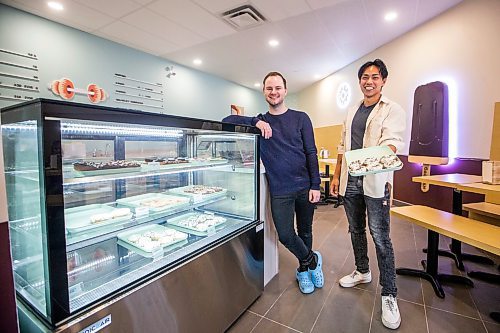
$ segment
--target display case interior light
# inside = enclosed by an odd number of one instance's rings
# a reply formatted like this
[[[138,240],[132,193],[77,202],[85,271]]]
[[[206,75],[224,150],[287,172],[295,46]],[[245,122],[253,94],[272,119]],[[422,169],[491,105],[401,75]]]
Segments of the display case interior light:
[[[34,119],[30,121],[26,121],[18,123],[9,124],[1,125],[2,130],[9,131],[33,131],[37,129],[37,123]]]
[[[119,135],[142,136],[165,137],[172,137],[176,138],[184,136],[182,130],[171,129],[167,129],[160,127],[144,127],[117,125],[118,126],[109,125],[105,125],[90,123],[82,124],[84,123],[62,122],[61,125],[61,132],[66,133],[99,134],[114,134]]]
[[[229,140],[229,139],[233,140],[237,139],[238,140],[255,140],[255,138],[253,137],[249,137],[246,135],[200,135],[199,138],[203,140],[210,140],[214,141],[219,140]]]

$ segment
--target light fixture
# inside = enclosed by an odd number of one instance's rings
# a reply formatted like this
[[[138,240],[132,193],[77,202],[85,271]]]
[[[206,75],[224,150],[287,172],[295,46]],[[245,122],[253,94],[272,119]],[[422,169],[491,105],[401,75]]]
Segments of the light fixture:
[[[397,18],[398,14],[396,12],[392,11],[387,13],[386,13],[384,17],[385,20],[389,22],[393,21]]]
[[[166,77],[169,78],[172,76],[175,76],[176,74],[173,70],[173,66],[167,66],[165,69],[166,73],[167,71]]]
[[[197,58],[193,60],[193,63],[196,65],[200,65],[202,64],[202,60],[198,58]]]
[[[260,83],[259,82],[255,82],[257,83],[254,83],[255,88],[256,87],[260,87]]]
[[[314,77],[316,79],[320,79],[321,76],[319,74],[315,74]]]
[[[64,8],[62,4],[58,2],[52,1],[50,1],[47,3],[50,8],[55,10],[62,11]]]
[[[274,39],[270,40],[269,40],[268,44],[272,47],[277,47],[279,45],[279,41]]]

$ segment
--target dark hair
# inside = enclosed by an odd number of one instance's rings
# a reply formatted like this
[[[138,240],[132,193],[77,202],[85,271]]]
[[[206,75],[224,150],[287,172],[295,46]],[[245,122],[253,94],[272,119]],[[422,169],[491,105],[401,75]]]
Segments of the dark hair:
[[[275,71],[271,71],[273,72],[270,72],[264,77],[263,82],[264,89],[265,85],[265,81],[268,80],[266,79],[272,76],[277,76],[281,77],[284,83],[284,87],[286,90],[287,86],[287,82],[286,80],[281,73]]]
[[[379,72],[383,79],[386,79],[388,76],[388,71],[386,66],[383,61],[379,59],[374,59],[376,60],[367,62],[361,66],[358,72],[358,79],[360,80],[364,72],[368,67],[373,66],[377,67],[379,70]]]

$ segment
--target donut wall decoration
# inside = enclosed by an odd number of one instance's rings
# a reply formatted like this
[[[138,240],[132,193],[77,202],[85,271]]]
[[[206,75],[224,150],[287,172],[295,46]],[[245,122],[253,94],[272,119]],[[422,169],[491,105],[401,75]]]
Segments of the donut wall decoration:
[[[66,78],[62,78],[57,80],[53,80],[49,85],[48,89],[52,91],[52,93],[66,100],[71,100],[76,94],[87,95],[90,102],[96,104],[105,101],[107,97],[107,94],[105,90],[101,88],[96,84],[92,83],[89,84],[86,89],[76,88],[74,84],[70,79]]]
[[[163,98],[163,84],[136,79],[121,73],[115,73],[114,76],[116,88],[114,92],[118,96],[113,100],[118,103],[131,104],[151,108],[164,109]]]
[[[3,49],[0,48],[0,100],[19,100],[23,101],[28,100],[33,100],[40,91],[38,85],[39,80],[38,73],[39,69],[37,63],[38,59],[36,53],[25,53]]]

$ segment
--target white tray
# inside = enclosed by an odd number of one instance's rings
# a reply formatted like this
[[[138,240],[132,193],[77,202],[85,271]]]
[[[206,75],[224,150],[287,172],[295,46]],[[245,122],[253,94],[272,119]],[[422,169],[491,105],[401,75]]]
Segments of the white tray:
[[[190,202],[190,198],[183,196],[172,195],[161,193],[148,193],[139,195],[116,200],[116,202],[122,205],[134,208],[143,207],[149,208],[148,209],[153,212],[164,212],[176,208],[185,207],[189,206]],[[173,204],[160,207],[152,207],[141,205],[141,203],[150,200],[155,200],[155,199],[159,200],[166,199],[174,199],[181,200],[181,202]]]
[[[363,176],[363,175],[400,170],[403,166],[403,164],[392,150],[387,146],[377,146],[361,149],[353,150],[345,152],[346,163],[349,170],[349,174],[353,176]],[[381,163],[380,165],[381,169],[371,170],[351,171],[351,168],[349,167],[353,162],[358,161],[362,163],[368,158],[380,160],[380,158],[385,156],[390,156],[398,160],[399,164],[393,167],[384,168]]]
[[[193,187],[193,185],[189,185],[189,186],[174,188],[168,190],[169,193],[173,193],[179,195],[186,196],[192,198],[193,202],[196,203],[215,198],[225,196],[227,192],[227,189],[222,189],[222,191],[214,193],[208,194],[201,194],[187,193],[183,191],[192,187]]]
[[[78,233],[110,226],[130,220],[132,213],[125,216],[115,218],[103,221],[99,223],[91,223],[90,218],[93,214],[111,213],[118,208],[116,208],[103,204],[92,204],[78,207],[65,209],[65,218],[66,228],[69,233]]]
[[[187,234],[177,230],[159,225],[148,225],[140,227],[124,232],[117,234],[118,244],[145,257],[155,257],[162,256],[164,252],[183,245],[188,243],[188,236]],[[133,235],[139,236],[147,232],[164,232],[169,229],[173,230],[177,233],[182,234],[182,238],[176,239],[150,250],[140,246],[130,241],[129,238]]]
[[[129,173],[141,171],[141,167],[137,167],[119,168],[110,169],[92,170],[88,171],[84,171],[72,170],[74,174],[74,175],[79,176],[86,176],[84,177],[91,176],[106,175],[120,173]]]
[[[199,229],[179,224],[183,221],[195,216],[199,215],[203,215],[203,213],[192,212],[190,213],[181,215],[167,220],[167,224],[173,228],[195,235],[200,236],[205,236],[211,233],[215,232],[216,229],[218,229],[225,224],[227,220],[223,218],[224,220],[218,223],[211,229],[210,228],[205,231],[197,230]]]

